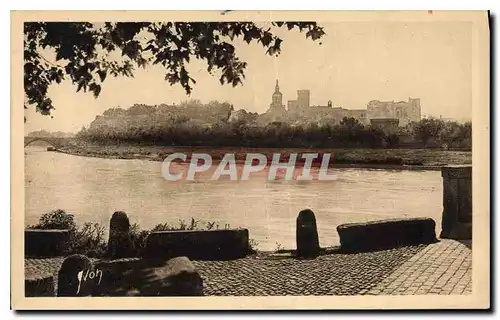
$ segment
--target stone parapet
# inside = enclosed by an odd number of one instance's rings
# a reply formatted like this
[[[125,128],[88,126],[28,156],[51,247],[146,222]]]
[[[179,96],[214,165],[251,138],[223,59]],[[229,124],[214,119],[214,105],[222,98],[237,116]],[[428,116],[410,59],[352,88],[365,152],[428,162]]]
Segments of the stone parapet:
[[[381,250],[405,246],[433,243],[437,241],[435,230],[436,225],[434,220],[430,218],[412,218],[410,219],[392,219],[373,221],[362,223],[352,223],[339,225],[337,228],[340,240],[340,247],[343,252],[361,252]]]
[[[68,253],[70,236],[69,230],[57,230],[29,229],[25,229],[25,257],[50,257],[63,256]]]
[[[191,259],[214,260],[230,260],[245,257],[249,251],[249,234],[247,229],[237,229],[231,230],[226,230],[187,231],[163,231],[153,232],[148,236],[146,246],[142,255],[147,258],[158,258],[167,259],[179,256],[185,256]]]

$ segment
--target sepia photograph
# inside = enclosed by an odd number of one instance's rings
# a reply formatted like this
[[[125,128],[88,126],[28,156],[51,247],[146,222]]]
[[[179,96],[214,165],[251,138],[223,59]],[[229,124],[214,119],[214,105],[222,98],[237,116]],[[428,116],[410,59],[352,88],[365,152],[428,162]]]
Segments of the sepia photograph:
[[[340,11],[226,11],[62,12],[12,11],[12,198],[11,226],[12,302],[21,309],[263,309],[405,309],[490,308],[489,109],[489,14],[485,11],[344,12]]]

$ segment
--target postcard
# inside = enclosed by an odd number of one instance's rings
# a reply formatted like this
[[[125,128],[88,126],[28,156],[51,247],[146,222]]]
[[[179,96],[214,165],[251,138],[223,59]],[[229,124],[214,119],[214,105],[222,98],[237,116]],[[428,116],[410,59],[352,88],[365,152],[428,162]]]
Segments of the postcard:
[[[11,261],[12,307],[17,310],[40,309],[184,310],[403,309],[490,309],[490,204],[489,169],[490,51],[489,12],[480,11],[226,11],[12,11],[11,79],[12,163]]]

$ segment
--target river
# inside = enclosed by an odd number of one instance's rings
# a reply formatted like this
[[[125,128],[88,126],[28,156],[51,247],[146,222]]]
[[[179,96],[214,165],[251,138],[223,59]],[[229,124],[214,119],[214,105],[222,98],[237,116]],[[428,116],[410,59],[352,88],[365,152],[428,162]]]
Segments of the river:
[[[161,163],[143,160],[120,160],[83,157],[45,151],[44,147],[28,146],[25,150],[25,225],[36,223],[41,215],[54,209],[63,209],[74,215],[77,223],[99,222],[108,227],[110,215],[115,211],[121,210],[127,213],[132,223],[137,223],[143,228],[153,228],[156,224],[166,222],[176,225],[181,218],[187,222],[193,217],[204,222],[216,221],[222,229],[225,225],[248,228],[252,239],[258,243],[258,250],[272,250],[278,247],[295,248],[295,223],[299,211],[308,207],[316,213],[320,242],[322,246],[338,245],[339,240],[336,228],[339,224],[400,217],[431,217],[437,222],[436,231],[440,230],[442,207],[442,179],[439,171],[409,171],[354,169],[329,169],[328,173],[337,175],[334,181],[306,181],[286,180],[268,181],[265,173],[254,175],[248,181],[232,181],[228,180],[210,181],[208,173],[193,181],[166,181],[161,174]]]

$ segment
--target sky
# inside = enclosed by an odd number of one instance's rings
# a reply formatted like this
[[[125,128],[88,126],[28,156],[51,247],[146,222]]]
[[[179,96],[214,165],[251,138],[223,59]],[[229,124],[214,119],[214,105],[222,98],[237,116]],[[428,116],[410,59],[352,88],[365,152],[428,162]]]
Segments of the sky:
[[[252,112],[264,113],[270,105],[276,79],[278,79],[284,102],[296,99],[296,90],[303,89],[311,90],[311,105],[326,105],[330,99],[334,105],[349,109],[364,109],[370,100],[407,101],[409,97],[421,99],[422,114],[437,117],[470,120],[472,112],[472,25],[468,22],[350,22],[320,23],[327,35],[317,42],[305,38],[305,33],[276,28],[275,33],[283,39],[281,54],[277,57],[268,56],[260,44],[247,44],[239,40],[234,42],[237,55],[248,64],[243,86],[221,85],[217,76],[211,76],[206,71],[206,63],[199,61],[191,62],[188,69],[197,82],[190,97],[179,84],[172,86],[164,80],[165,70],[160,66],[150,66],[136,71],[134,78],[107,78],[97,99],[90,93],[76,93],[76,88],[69,80],[49,87],[49,95],[57,109],[52,112],[53,118],[35,113],[34,107],[26,111],[25,132],[39,130],[76,132],[90,123],[107,109],[115,107],[127,108],[137,103],[153,105],[162,103],[171,104],[190,99],[198,99],[205,103],[211,100],[228,101],[237,109],[245,109]]]

